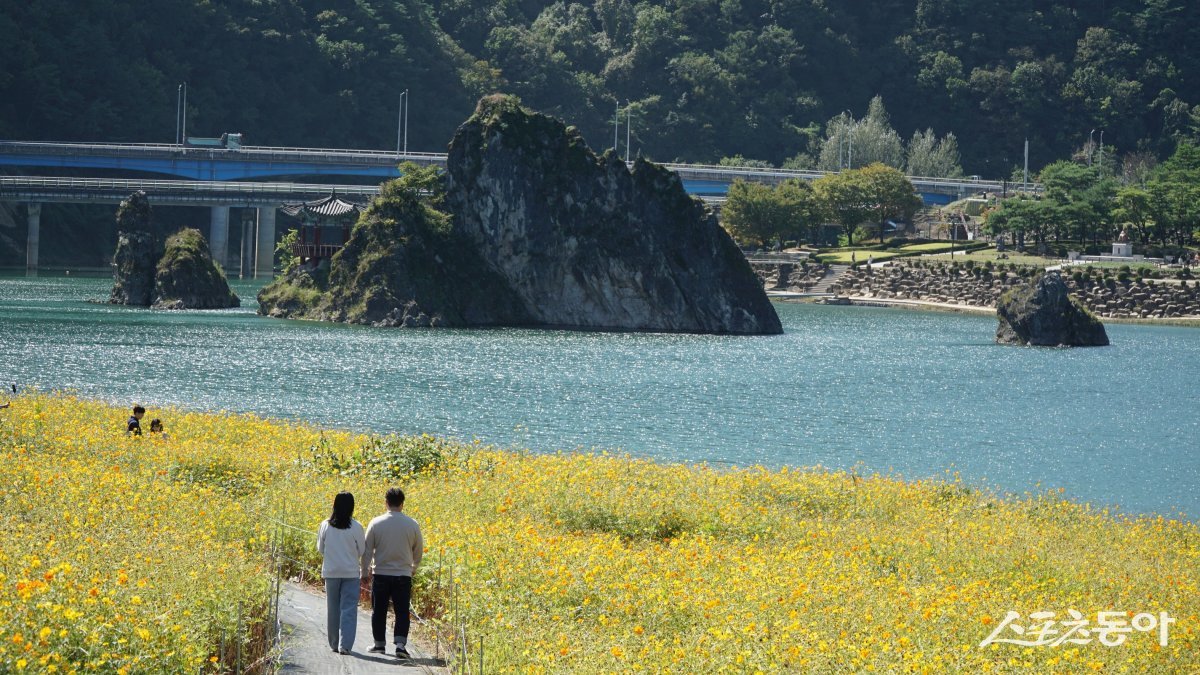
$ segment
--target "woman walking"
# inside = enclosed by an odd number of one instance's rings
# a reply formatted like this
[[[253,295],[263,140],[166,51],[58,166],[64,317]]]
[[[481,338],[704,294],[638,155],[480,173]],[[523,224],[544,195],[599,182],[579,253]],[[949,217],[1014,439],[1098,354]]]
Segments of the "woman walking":
[[[329,645],[334,652],[349,654],[353,646],[357,623],[357,603],[359,596],[360,560],[365,550],[365,535],[363,525],[353,518],[354,500],[352,493],[342,492],[335,496],[332,513],[329,519],[320,524],[317,539],[317,549],[323,556],[322,571],[327,597],[327,624]]]

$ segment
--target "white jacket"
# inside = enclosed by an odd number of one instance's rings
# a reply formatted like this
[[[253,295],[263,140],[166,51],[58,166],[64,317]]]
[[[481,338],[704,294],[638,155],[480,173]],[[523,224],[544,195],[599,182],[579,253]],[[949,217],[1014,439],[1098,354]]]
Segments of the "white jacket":
[[[350,527],[346,529],[331,528],[328,520],[322,521],[319,528],[317,538],[317,549],[323,556],[322,570],[321,574],[322,578],[360,578],[360,560],[365,550],[365,533],[362,524],[353,518]]]

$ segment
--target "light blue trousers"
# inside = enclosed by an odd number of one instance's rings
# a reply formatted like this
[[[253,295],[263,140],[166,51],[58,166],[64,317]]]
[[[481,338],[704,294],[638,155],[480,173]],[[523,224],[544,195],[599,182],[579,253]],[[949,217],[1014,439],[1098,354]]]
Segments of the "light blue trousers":
[[[329,644],[332,650],[350,651],[354,643],[357,625],[357,605],[359,597],[360,582],[358,578],[325,578],[325,583],[327,602],[327,627]]]

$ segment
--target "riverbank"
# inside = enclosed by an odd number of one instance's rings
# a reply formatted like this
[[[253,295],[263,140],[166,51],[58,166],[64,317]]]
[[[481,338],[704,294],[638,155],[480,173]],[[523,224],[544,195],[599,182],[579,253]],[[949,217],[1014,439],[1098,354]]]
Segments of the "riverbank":
[[[1005,265],[950,264],[906,260],[892,263],[848,268],[827,289],[833,296],[849,298],[853,304],[898,306],[957,311],[994,310],[999,296],[1034,277],[1035,268]],[[1190,280],[1141,278],[1117,270],[1069,269],[1062,272],[1070,292],[1095,314],[1106,321],[1192,326],[1200,325],[1200,281]],[[768,290],[803,293],[815,287],[830,271],[816,263],[802,269],[798,284],[788,281],[796,273],[787,265],[777,265],[775,271],[766,265],[757,265],[756,271]]]
[[[18,396],[0,420],[0,494],[7,533],[0,551],[10,561],[0,598],[11,609],[1,618],[0,670],[15,670],[18,659],[82,668],[102,650],[106,672],[177,670],[175,658],[193,672],[215,653],[217,626],[262,595],[265,551],[282,521],[282,550],[310,572],[320,564],[310,539],[336,491],[351,490],[360,500],[359,520],[374,516],[376,498],[392,483],[406,488],[408,511],[424,526],[428,555],[415,584],[422,615],[466,623],[469,637],[486,640],[486,669],[589,673],[642,669],[686,672],[875,670],[1031,671],[1103,669],[1134,661],[1141,672],[1189,672],[1200,666],[1200,530],[1195,523],[1158,516],[1128,517],[1074,502],[1059,493],[1001,496],[955,478],[914,480],[852,471],[669,464],[604,453],[531,454],[421,437],[388,440],[242,416],[151,409],[148,415],[165,419],[171,439],[127,438],[121,432],[125,409],[65,396]],[[1166,614],[1173,619],[1165,647],[1156,633],[1134,631],[1120,649],[1091,643],[1059,648],[979,647],[1014,610],[1027,622],[1032,612],[1077,609],[1094,622],[1099,611]],[[446,579],[459,583],[456,605],[446,603]],[[186,623],[169,620],[186,609],[194,613]]]

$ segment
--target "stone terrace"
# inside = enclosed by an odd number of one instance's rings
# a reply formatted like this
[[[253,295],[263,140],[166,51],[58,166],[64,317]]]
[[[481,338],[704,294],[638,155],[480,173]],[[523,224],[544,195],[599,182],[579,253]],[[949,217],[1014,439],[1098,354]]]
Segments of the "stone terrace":
[[[870,269],[862,267],[848,271],[831,290],[838,295],[885,299],[901,299],[994,308],[1002,293],[1034,277],[1034,269],[990,269],[923,262],[900,262]],[[1193,281],[1134,279],[1123,282],[1115,279],[1080,275],[1079,280],[1068,270],[1062,273],[1070,292],[1099,317],[1128,319],[1200,317],[1200,283]]]

